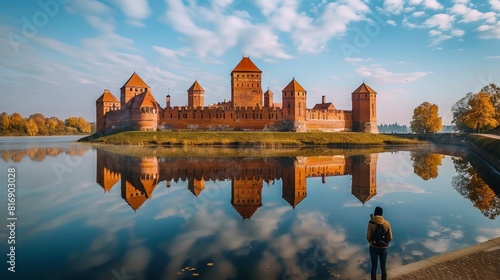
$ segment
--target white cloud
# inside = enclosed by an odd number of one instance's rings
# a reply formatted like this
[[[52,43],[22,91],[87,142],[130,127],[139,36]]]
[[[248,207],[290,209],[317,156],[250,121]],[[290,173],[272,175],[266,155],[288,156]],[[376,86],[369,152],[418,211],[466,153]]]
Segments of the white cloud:
[[[370,78],[380,82],[391,83],[399,83],[412,82],[417,80],[427,75],[427,72],[421,72],[399,73],[391,72],[382,67],[374,65],[375,66],[362,66],[355,70],[360,75],[364,77],[370,77]]]
[[[367,62],[372,60],[372,58],[367,58],[351,57],[346,57],[348,58],[344,58],[344,61],[350,64],[357,64],[363,62]]]
[[[385,10],[391,13],[395,14],[399,14],[403,11],[404,5],[404,1],[402,0],[384,0],[383,6]]]
[[[167,58],[173,58],[181,56],[182,57],[187,55],[187,52],[190,50],[187,47],[176,50],[174,50],[158,46],[157,47],[156,45],[152,47],[154,51],[163,56]]]
[[[489,23],[495,23],[496,21],[496,13],[492,12],[483,13],[475,9],[472,9],[462,4],[457,4],[452,7],[450,11],[451,13],[463,16],[463,19],[458,22],[463,22],[465,23],[477,21],[482,20],[484,20]]]
[[[483,33],[480,34],[480,38],[487,39],[500,39],[500,21],[499,21],[494,25],[483,25],[477,28],[476,30]]]
[[[389,20],[385,22],[390,25],[395,26],[397,25],[395,21],[393,20]]]
[[[429,35],[433,37],[436,36],[442,35],[442,32],[437,30],[430,30],[429,33]]]
[[[456,37],[461,37],[465,35],[465,31],[460,29],[455,29],[451,31],[451,35],[455,36]]]
[[[120,0],[114,0],[113,2],[117,5],[128,18],[138,20],[144,19],[148,17],[151,11],[147,2],[147,0],[136,0],[132,1]]]
[[[410,0],[409,3],[411,5],[418,5],[422,4],[425,8],[436,10],[442,9],[444,7],[436,0]]]
[[[495,10],[500,11],[500,0],[490,0],[489,2],[493,10]]]
[[[448,30],[452,28],[455,20],[455,17],[450,15],[441,13],[442,14],[436,14],[427,19],[424,23],[424,26],[432,28],[433,27],[437,27],[442,30]]]
[[[416,11],[418,12],[415,12],[411,15],[414,17],[420,17],[426,14],[424,13],[426,12],[420,11]]]
[[[244,11],[221,11],[230,4],[230,1],[220,1],[209,7],[198,6],[193,2],[188,3],[186,7],[183,1],[177,0],[167,0],[168,8],[166,13],[164,19],[173,29],[184,36],[183,40],[201,59],[212,55],[217,56],[221,56],[230,48],[238,47],[243,50],[250,49],[252,54],[258,57],[263,56],[285,59],[291,58],[291,56],[285,52],[282,43],[279,42],[278,36],[272,33],[271,27],[254,25],[248,20],[248,16],[240,16],[249,14]]]

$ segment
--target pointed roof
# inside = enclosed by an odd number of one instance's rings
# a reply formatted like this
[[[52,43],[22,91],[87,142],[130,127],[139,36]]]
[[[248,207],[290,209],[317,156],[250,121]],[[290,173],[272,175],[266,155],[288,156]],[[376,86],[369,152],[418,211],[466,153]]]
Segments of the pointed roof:
[[[137,109],[143,107],[152,107],[158,110],[161,108],[160,106],[153,96],[150,91],[145,91],[147,92],[143,92],[138,95],[134,96],[132,99],[132,108]]]
[[[108,90],[104,90],[104,93],[95,101],[98,102],[119,102],[119,100]]]
[[[120,88],[129,87],[149,87],[135,71],[134,72],[124,85]]]
[[[253,214],[254,214],[261,205],[233,205],[234,209],[238,212],[243,219],[243,220],[250,219]]]
[[[262,73],[262,71],[251,61],[249,57],[243,57],[241,61],[238,64],[233,70],[232,72],[257,72]]]
[[[275,94],[271,91],[270,91],[269,87],[266,92],[263,94],[269,94],[273,95]]]
[[[204,90],[201,86],[197,81],[196,79],[192,86],[188,89],[188,92],[193,91],[204,91]]]
[[[293,78],[291,82],[282,90],[283,92],[288,91],[305,91],[305,89]]]
[[[359,94],[363,93],[378,94],[375,91],[363,82],[356,90],[351,93],[353,94],[357,93]]]
[[[331,110],[335,110],[335,108],[333,104],[334,103],[328,102],[326,103],[320,103],[316,104],[313,108],[313,110],[326,110],[324,109]]]

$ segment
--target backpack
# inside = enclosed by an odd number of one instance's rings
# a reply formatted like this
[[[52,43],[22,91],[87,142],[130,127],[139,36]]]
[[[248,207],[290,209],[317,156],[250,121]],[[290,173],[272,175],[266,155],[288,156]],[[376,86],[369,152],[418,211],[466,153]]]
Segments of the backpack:
[[[375,246],[376,247],[387,247],[389,244],[389,237],[388,233],[383,226],[383,224],[377,224],[371,221],[369,222],[377,225],[377,228],[372,232],[371,239],[371,245]]]

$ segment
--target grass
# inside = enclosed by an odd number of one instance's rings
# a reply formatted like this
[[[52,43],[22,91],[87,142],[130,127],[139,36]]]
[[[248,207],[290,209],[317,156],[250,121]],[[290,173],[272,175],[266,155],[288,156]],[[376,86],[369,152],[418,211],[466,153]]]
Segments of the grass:
[[[467,136],[468,140],[473,143],[479,148],[489,154],[498,158],[500,158],[500,140],[492,138],[474,134],[472,134]]]
[[[81,141],[94,143],[128,145],[153,145],[166,146],[177,145],[181,146],[206,145],[241,146],[275,147],[298,146],[340,146],[344,147],[357,146],[392,145],[409,145],[419,143],[419,141],[385,134],[376,134],[345,132],[334,133],[328,132],[308,132],[304,133],[288,132],[216,132],[168,131],[148,132],[134,131],[132,132],[123,132],[105,136],[99,137],[92,136],[80,139]]]

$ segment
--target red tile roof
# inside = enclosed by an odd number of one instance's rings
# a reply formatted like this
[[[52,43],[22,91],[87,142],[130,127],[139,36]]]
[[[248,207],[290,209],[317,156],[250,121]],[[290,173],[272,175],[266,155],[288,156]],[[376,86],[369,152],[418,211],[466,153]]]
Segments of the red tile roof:
[[[293,77],[293,80],[281,91],[305,91],[305,90]]]
[[[257,72],[262,73],[262,71],[251,61],[249,57],[243,57],[241,61],[238,64],[233,70],[232,72]]]
[[[113,102],[119,102],[119,100],[108,90],[104,90],[104,92],[96,101]]]
[[[193,84],[188,90],[189,91],[204,91],[204,90],[201,86],[197,81],[197,79]]]
[[[313,110],[323,110],[327,109],[331,110],[335,110],[335,109],[334,105],[330,102],[326,103],[320,103],[316,104],[313,108]]]
[[[376,92],[363,82],[353,93],[364,93],[377,94]]]
[[[123,84],[122,88],[127,87],[145,87],[149,88],[149,86],[141,79],[139,75],[134,72],[124,85]]]

